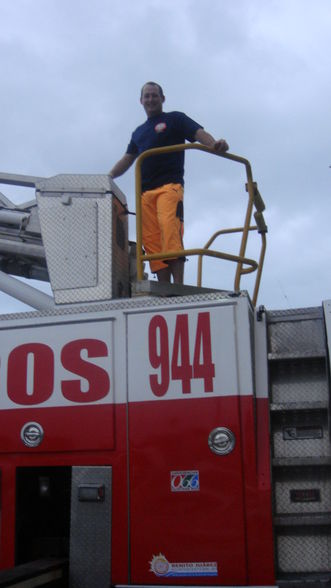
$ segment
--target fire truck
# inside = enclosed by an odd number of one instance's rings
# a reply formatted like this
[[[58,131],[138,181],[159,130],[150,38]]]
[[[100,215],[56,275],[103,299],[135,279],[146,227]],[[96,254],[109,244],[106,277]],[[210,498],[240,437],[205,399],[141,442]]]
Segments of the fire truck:
[[[128,201],[109,175],[60,175],[48,178],[0,173],[0,184],[35,187],[35,199],[16,206],[0,192],[0,289],[33,307],[31,311],[0,315],[0,522],[0,586],[94,588],[134,586],[326,586],[331,584],[331,477],[329,347],[331,336],[331,301],[324,301],[319,307],[269,311],[256,302],[265,253],[267,228],[263,216],[264,205],[246,159],[227,153],[221,157],[246,169],[247,208],[243,226],[218,231],[202,248],[185,251],[185,256],[199,255],[197,285],[164,284],[145,278],[144,263],[152,257],[143,254],[141,239],[140,166],[146,152],[137,160],[137,243],[128,240]],[[202,287],[202,264],[206,256],[234,264],[234,285],[228,290]],[[239,253],[230,254],[210,248],[217,236],[235,232],[240,236]],[[261,244],[257,260],[246,257],[247,241],[254,235]],[[50,282],[52,296],[40,291],[18,276]],[[257,276],[252,295],[240,285],[248,272]],[[194,144],[174,148],[210,150]],[[176,257],[176,252],[166,252],[162,258]]]

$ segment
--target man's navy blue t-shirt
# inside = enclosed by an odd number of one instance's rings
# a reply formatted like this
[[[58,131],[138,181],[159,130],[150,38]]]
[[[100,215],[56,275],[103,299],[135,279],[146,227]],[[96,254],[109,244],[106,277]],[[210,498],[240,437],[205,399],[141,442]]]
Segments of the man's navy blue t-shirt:
[[[197,130],[203,127],[182,112],[175,111],[168,113],[163,112],[155,117],[148,118],[145,123],[138,127],[133,133],[127,149],[127,154],[139,155],[148,149],[172,145],[183,144],[186,140],[193,142]],[[158,155],[146,158],[142,164],[142,191],[153,189],[169,183],[179,183],[184,185],[184,151]]]

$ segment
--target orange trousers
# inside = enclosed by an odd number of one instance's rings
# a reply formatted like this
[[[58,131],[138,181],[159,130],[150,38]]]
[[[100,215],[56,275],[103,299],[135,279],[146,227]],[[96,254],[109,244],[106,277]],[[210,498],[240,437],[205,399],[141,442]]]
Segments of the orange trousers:
[[[150,254],[171,251],[178,251],[183,249],[183,234],[184,230],[183,215],[183,185],[174,183],[164,185],[155,189],[146,191],[142,195],[142,238],[143,244],[146,254]],[[167,263],[161,260],[150,260],[151,271],[156,272],[163,268],[167,267]]]

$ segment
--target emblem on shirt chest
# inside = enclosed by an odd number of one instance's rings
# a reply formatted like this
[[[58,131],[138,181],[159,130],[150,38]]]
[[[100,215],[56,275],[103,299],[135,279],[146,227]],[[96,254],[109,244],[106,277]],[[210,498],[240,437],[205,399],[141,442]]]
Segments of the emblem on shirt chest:
[[[155,132],[158,133],[164,132],[167,127],[166,123],[165,122],[161,122],[157,124],[156,124],[154,128]]]

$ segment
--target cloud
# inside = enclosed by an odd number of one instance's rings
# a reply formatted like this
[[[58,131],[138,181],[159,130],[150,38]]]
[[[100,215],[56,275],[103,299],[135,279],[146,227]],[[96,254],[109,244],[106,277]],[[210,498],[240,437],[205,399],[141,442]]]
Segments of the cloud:
[[[145,119],[138,97],[144,81],[154,79],[164,86],[167,110],[182,110],[200,122],[210,133],[228,140],[232,152],[248,158],[266,206],[265,216],[269,229],[267,254],[260,299],[271,308],[288,302],[294,306],[319,304],[331,289],[331,280],[328,274],[330,244],[327,220],[330,216],[330,117],[329,34],[331,23],[329,0],[262,1],[168,0],[94,0],[3,0],[0,4],[0,64],[2,75],[2,88],[0,96],[0,171],[46,176],[62,173],[105,173],[124,152],[133,129]],[[242,171],[215,158],[195,153],[187,156],[185,204],[186,210],[186,242],[192,245],[197,235],[202,243],[218,228],[240,224],[245,208],[245,178]],[[134,210],[134,173],[132,169],[117,182],[127,196],[130,210]],[[227,268],[219,274],[208,261],[204,273],[207,282],[228,283]],[[135,233],[134,221],[130,219],[131,239]],[[14,190],[20,202],[25,196]]]

